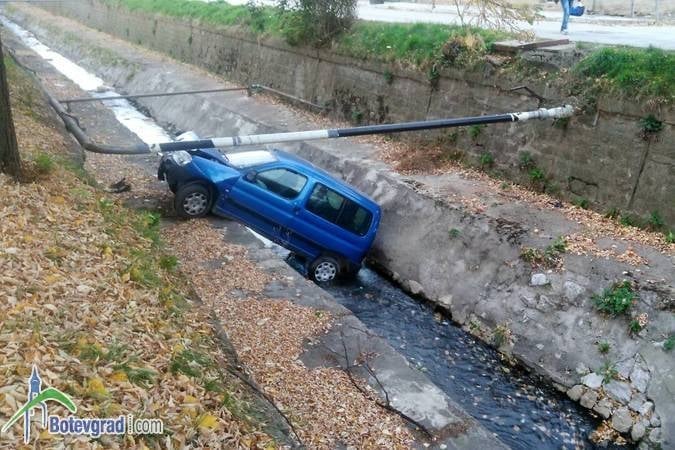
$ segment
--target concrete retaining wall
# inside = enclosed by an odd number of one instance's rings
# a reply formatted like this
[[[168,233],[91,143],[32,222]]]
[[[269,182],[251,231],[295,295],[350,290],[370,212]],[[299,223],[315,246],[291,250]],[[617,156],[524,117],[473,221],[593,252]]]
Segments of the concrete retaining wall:
[[[261,41],[238,32],[183,20],[128,11],[97,0],[84,0],[76,2],[47,3],[45,9],[73,18],[89,26],[167,54],[242,83],[261,83],[318,103],[332,106],[334,116],[376,123],[537,109],[538,105],[534,98],[503,90],[523,83],[523,79],[446,70],[433,89],[424,73],[396,69],[382,64],[365,62],[314,49],[295,48],[278,41]],[[549,184],[567,199],[584,198],[600,212],[613,208],[646,216],[657,209],[669,224],[675,224],[675,184],[664,181],[675,179],[675,111],[671,108],[658,113],[666,124],[658,139],[648,143],[640,135],[640,119],[649,113],[644,105],[605,98],[600,101],[597,114],[577,117],[564,126],[553,126],[545,122],[510,128],[488,127],[472,138],[465,130],[456,135],[455,143],[447,145],[462,149],[473,162],[487,151],[494,156],[496,168],[512,179],[526,180],[528,175],[519,169],[519,153],[530,152],[537,164],[550,178]],[[561,104],[569,101],[543,82],[532,82],[531,87],[552,100],[550,104]]]

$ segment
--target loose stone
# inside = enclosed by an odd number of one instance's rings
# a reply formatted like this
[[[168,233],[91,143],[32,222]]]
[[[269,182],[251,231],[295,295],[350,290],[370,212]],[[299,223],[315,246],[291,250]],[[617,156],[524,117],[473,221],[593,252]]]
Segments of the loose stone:
[[[584,387],[581,385],[575,385],[567,391],[567,394],[570,399],[574,401],[578,401],[584,393]]]
[[[597,389],[601,386],[603,381],[603,377],[595,373],[590,373],[582,378],[581,380],[584,385],[592,389]]]
[[[597,400],[598,396],[597,392],[596,392],[592,390],[588,390],[587,392],[583,394],[580,400],[580,404],[586,408],[591,409],[595,404]]]
[[[627,433],[631,428],[633,424],[629,409],[626,407],[622,407],[616,410],[612,417],[612,421],[611,426],[617,431],[621,433]]]
[[[531,276],[531,279],[530,284],[533,286],[543,286],[549,284],[549,282],[548,278],[545,274],[541,273],[536,273]]]
[[[653,402],[647,401],[641,407],[639,411],[641,415],[646,416],[647,416],[652,413],[654,406]]]
[[[627,404],[630,400],[632,394],[630,385],[628,383],[614,380],[605,385],[604,389],[608,396],[617,401],[621,403]]]
[[[646,391],[650,376],[648,371],[636,364],[631,373],[630,378],[633,385],[638,391],[642,392]]]
[[[610,417],[612,410],[612,403],[608,398],[603,398],[594,406],[593,410],[604,418],[606,419]]]
[[[633,425],[631,431],[631,437],[634,441],[638,441],[643,437],[644,437],[646,430],[642,423],[638,422]]]
[[[638,393],[634,393],[628,405],[630,409],[636,412],[640,412],[640,411],[646,400],[644,394]]]

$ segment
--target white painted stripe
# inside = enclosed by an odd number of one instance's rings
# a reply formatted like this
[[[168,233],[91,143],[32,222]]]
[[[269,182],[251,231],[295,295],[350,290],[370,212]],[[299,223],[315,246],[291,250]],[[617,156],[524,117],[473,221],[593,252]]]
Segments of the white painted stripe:
[[[255,145],[275,143],[322,139],[330,138],[328,130],[313,130],[308,131],[281,133],[230,137],[213,138],[211,139],[216,147],[229,147],[241,145]]]

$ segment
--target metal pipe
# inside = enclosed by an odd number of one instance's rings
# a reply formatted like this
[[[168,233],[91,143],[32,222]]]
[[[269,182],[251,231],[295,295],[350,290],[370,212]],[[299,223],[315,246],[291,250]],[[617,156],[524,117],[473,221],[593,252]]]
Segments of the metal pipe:
[[[145,93],[141,94],[125,95],[101,97],[90,97],[67,99],[58,100],[61,103],[67,103],[65,104],[98,101],[111,100],[116,100],[138,98],[160,97],[164,97],[184,95],[199,94],[238,91],[249,90],[248,86],[239,88],[226,88],[202,90],[183,91],[163,93]]]
[[[258,84],[252,84],[250,87],[251,90],[256,90],[263,91],[274,94],[281,97],[303,104],[307,106],[321,110],[327,110],[328,108],[311,102],[293,95],[289,94],[283,92],[270,87]]]
[[[146,154],[150,153],[150,149],[148,145],[144,144],[139,144],[125,147],[119,146],[103,145],[95,143],[90,138],[80,127],[76,119],[65,110],[62,105],[47,92],[43,91],[47,97],[50,104],[61,118],[65,124],[66,128],[75,138],[82,147],[89,152],[105,154],[125,155]]]
[[[574,114],[574,107],[567,105],[562,107],[547,109],[542,108],[535,111],[471,117],[455,119],[443,119],[395,124],[388,124],[337,129],[330,129],[268,134],[212,138],[193,141],[186,141],[151,144],[150,149],[154,152],[167,152],[208,148],[221,148],[286,142],[290,142],[369,135],[415,131],[505,122],[516,122],[537,119],[554,119],[570,117]]]

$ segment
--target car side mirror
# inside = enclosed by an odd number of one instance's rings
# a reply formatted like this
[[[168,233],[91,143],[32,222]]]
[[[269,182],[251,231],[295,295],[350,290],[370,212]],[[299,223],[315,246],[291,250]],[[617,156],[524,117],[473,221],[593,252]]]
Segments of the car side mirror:
[[[252,171],[248,171],[245,175],[245,179],[250,182],[255,182],[257,177],[257,172],[254,170],[250,170]]]

